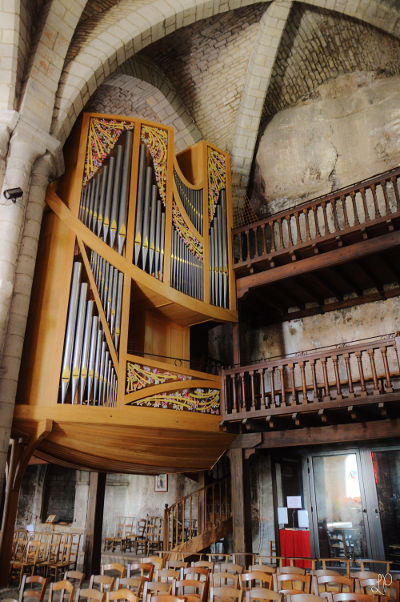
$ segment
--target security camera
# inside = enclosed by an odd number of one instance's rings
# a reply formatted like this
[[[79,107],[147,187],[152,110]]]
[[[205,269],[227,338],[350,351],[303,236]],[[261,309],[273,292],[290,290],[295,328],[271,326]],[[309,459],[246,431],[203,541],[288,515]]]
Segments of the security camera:
[[[18,198],[22,197],[23,193],[23,190],[19,187],[14,188],[8,189],[4,191],[4,197],[9,200],[11,200],[15,203]]]

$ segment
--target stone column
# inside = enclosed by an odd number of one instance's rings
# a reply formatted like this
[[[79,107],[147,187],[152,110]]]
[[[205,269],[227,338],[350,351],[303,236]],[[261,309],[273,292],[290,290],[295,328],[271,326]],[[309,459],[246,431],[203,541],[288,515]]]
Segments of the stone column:
[[[33,126],[20,121],[11,139],[4,180],[0,200],[0,496],[3,489],[4,472],[11,427],[27,318],[45,195],[50,175],[56,176],[62,173],[63,164],[59,143],[53,138]],[[23,191],[23,196],[14,203],[4,197],[3,190],[19,186]]]

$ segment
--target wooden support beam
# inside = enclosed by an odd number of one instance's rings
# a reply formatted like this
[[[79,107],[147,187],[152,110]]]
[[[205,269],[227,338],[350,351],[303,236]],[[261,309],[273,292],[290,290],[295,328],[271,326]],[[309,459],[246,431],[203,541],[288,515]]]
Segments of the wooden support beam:
[[[327,421],[327,417],[326,413],[324,409],[320,409],[319,411],[318,409],[318,416],[319,416],[322,423],[326,423]]]
[[[355,292],[358,296],[362,296],[362,290],[352,282],[350,281],[348,277],[344,274],[342,266],[336,266],[333,268],[327,268],[326,272],[334,278],[336,276],[340,282],[344,285],[345,289],[348,289],[347,292]]]
[[[21,482],[26,468],[33,453],[42,440],[47,437],[52,430],[53,424],[52,420],[47,419],[37,424],[35,433],[29,441],[25,442],[22,438],[18,439],[11,439],[6,470],[6,483],[3,513],[0,534],[0,586],[5,586],[8,584],[9,572],[15,521],[17,512],[18,501]]]
[[[229,451],[231,471],[231,501],[233,528],[233,552],[242,552],[251,553],[251,549],[252,545],[251,540],[250,503],[249,475],[245,468],[245,461],[242,449],[236,448]]]
[[[380,252],[400,244],[400,231],[395,231],[390,233],[356,243],[300,260],[294,263],[287,264],[273,270],[265,271],[255,274],[237,279],[236,284],[238,298],[243,297],[250,289],[281,280],[285,280],[289,278],[324,268],[343,264],[351,261],[355,261],[360,258],[370,254]]]
[[[89,488],[87,514],[85,547],[84,568],[87,575],[94,574],[100,574],[101,556],[102,532],[105,487],[106,479],[106,473],[90,472],[89,483]]]
[[[380,292],[382,291],[383,287],[382,283],[378,281],[376,277],[373,275],[371,270],[369,266],[367,267],[364,262],[360,259],[359,260],[355,262],[358,270],[360,271],[364,279],[369,282],[371,286],[375,288]]]
[[[328,283],[326,279],[321,272],[316,272],[318,273],[306,275],[308,279],[309,278],[313,281],[317,283],[317,286],[320,286],[328,292],[328,296],[337,298],[339,300],[343,298],[343,294],[334,286],[334,281],[332,278]]]
[[[315,427],[311,427],[289,430],[263,432],[263,442],[258,447],[262,449],[308,445],[313,445],[339,443],[394,438],[400,437],[400,419],[396,418],[358,423],[343,424]],[[242,441],[245,446],[245,439]]]
[[[235,449],[252,448],[257,446],[262,443],[263,439],[262,433],[247,433],[245,434],[241,434],[236,437],[230,445],[230,450]]]

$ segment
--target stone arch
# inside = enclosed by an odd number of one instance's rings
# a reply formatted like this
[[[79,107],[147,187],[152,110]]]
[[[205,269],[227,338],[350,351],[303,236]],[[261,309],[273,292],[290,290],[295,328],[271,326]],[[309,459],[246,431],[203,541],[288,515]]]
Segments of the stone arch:
[[[71,62],[67,64],[61,79],[57,97],[56,109],[53,118],[52,133],[64,142],[77,117],[92,94],[104,80],[109,75],[124,62],[141,49],[175,30],[201,19],[250,4],[254,4],[256,0],[231,0],[228,6],[224,0],[176,0],[172,6],[160,0],[155,0],[151,3],[129,11],[127,7],[130,0],[122,0],[108,15],[108,26],[106,30],[100,29],[99,36],[95,30]],[[309,4],[321,7],[357,18],[398,37],[400,33],[400,15],[393,7],[383,6],[376,0],[355,8],[353,2],[348,1],[344,3],[340,0],[305,0]]]

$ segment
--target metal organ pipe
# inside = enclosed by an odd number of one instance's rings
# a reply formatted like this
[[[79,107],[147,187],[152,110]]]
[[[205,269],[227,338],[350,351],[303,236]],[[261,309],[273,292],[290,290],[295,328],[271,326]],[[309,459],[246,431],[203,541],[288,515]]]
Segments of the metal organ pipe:
[[[80,282],[82,271],[82,262],[75,262],[73,272],[66,329],[61,379],[61,386],[60,403],[66,403],[70,380],[72,385],[69,403],[73,404],[77,403],[93,405],[114,405],[116,401],[117,385],[116,374],[99,317],[93,314],[95,307],[93,300],[87,300],[88,294],[88,283]],[[108,287],[109,293],[115,301],[115,311],[120,322],[122,294],[123,275],[103,260],[105,271],[108,264]],[[102,263],[96,253],[92,252],[91,257],[91,266],[98,279],[102,273],[96,268]],[[110,313],[113,320],[111,306]]]

